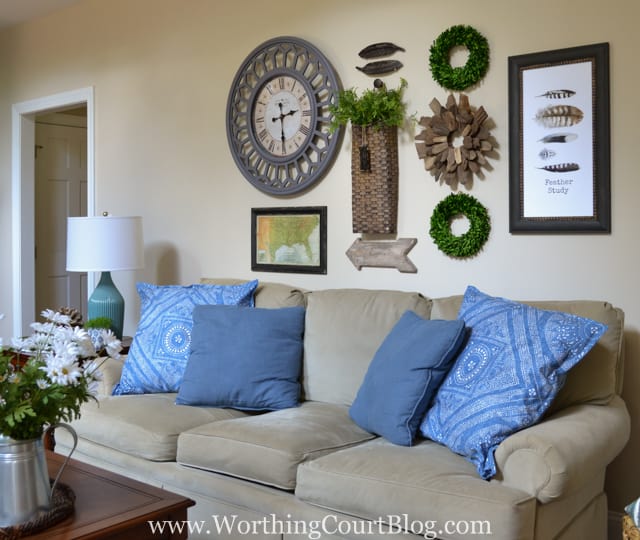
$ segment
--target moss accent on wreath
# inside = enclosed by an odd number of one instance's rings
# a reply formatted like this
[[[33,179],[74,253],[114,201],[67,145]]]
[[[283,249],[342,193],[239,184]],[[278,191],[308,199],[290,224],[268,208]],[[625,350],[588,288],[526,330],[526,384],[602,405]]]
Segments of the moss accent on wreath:
[[[461,258],[474,256],[480,251],[487,240],[491,229],[488,211],[477,199],[470,195],[463,193],[457,193],[449,195],[436,206],[431,217],[430,228],[430,235],[439,249],[444,253],[452,257]],[[451,223],[454,218],[461,215],[469,220],[469,230],[458,237],[451,232]]]
[[[434,80],[441,86],[447,89],[461,91],[479,82],[486,74],[489,64],[489,47],[487,39],[471,26],[463,25],[457,25],[449,28],[438,36],[430,48],[429,64]],[[456,46],[463,46],[467,49],[469,54],[466,64],[461,67],[452,67],[450,63],[450,51]]]

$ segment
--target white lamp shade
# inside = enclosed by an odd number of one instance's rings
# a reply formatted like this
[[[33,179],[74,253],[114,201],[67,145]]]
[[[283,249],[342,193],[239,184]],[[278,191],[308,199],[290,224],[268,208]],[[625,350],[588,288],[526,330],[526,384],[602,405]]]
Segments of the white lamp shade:
[[[69,217],[67,221],[67,271],[85,272],[130,270],[142,268],[144,264],[144,256],[142,226],[142,218],[138,216],[128,217],[106,216],[98,217]]]

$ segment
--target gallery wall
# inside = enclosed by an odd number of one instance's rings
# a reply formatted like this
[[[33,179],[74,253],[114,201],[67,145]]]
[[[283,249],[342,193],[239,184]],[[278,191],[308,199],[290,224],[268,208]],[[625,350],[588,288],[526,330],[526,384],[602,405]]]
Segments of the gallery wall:
[[[58,13],[0,32],[0,244],[4,256],[0,271],[0,336],[9,337],[12,328],[11,221],[11,105],[88,86],[94,88],[96,210],[144,217],[146,266],[140,272],[123,272],[113,275],[127,302],[125,333],[134,333],[139,309],[135,281],[188,284],[204,276],[229,276],[286,282],[309,288],[361,287],[417,290],[429,296],[460,294],[471,283],[491,294],[521,299],[598,299],[610,302],[626,310],[627,363],[624,395],[634,420],[631,443],[609,470],[607,486],[611,510],[618,511],[639,495],[640,470],[633,461],[640,451],[640,399],[634,389],[640,382],[640,293],[637,283],[640,186],[635,145],[638,126],[636,37],[640,6],[627,0],[548,1],[462,0],[452,3],[417,0],[332,0],[311,4],[285,0],[269,3],[258,0],[84,0]],[[405,77],[408,111],[418,117],[430,114],[428,103],[435,97],[443,103],[449,94],[432,79],[428,66],[428,47],[442,31],[456,24],[470,24],[489,39],[491,68],[480,84],[468,92],[471,104],[487,110],[498,149],[482,179],[475,180],[469,192],[489,210],[492,228],[488,242],[477,256],[464,260],[451,259],[438,250],[427,233],[434,206],[452,191],[426,173],[414,147],[414,130],[401,131],[399,147],[400,169],[398,235],[419,240],[409,255],[419,272],[412,274],[377,268],[356,269],[344,253],[358,236],[351,232],[350,136],[347,132],[335,163],[324,180],[298,196],[274,197],[258,191],[243,178],[230,155],[225,128],[227,95],[236,71],[252,48],[274,36],[293,35],[312,42],[331,60],[345,87],[369,88],[373,80],[354,68],[363,63],[356,53],[364,46],[377,41],[393,41],[407,50],[399,56],[405,67],[385,80],[392,87]],[[509,234],[509,173],[507,60],[509,56],[603,42],[610,43],[612,234]],[[326,275],[252,273],[250,265],[250,208],[276,206],[328,206],[328,270]]]

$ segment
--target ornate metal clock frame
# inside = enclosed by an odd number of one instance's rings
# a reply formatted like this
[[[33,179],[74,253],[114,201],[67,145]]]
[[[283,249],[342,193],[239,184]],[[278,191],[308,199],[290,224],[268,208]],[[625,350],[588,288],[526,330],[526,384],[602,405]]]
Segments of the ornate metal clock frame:
[[[333,116],[328,107],[335,102],[342,85],[328,60],[317,48],[302,39],[293,37],[278,37],[261,44],[249,55],[240,67],[233,81],[227,103],[227,136],[233,158],[246,179],[259,190],[274,195],[291,195],[305,190],[323,177],[334,160],[342,138],[342,129],[332,132],[329,128]]]

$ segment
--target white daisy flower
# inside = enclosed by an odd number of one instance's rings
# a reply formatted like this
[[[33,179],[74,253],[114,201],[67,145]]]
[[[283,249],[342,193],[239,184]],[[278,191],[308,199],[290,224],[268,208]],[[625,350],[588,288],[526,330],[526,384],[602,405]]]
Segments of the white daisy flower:
[[[48,376],[52,383],[61,385],[62,386],[67,386],[75,384],[82,377],[82,373],[78,365],[75,361],[63,356],[55,356],[47,359],[46,366],[41,368]]]
[[[90,396],[96,397],[98,395],[100,387],[100,382],[96,380],[89,382],[87,386],[87,392],[88,392]]]
[[[94,360],[85,363],[83,369],[85,377],[90,380],[95,381],[101,381],[103,377],[102,378],[102,373],[100,369],[100,363]]]
[[[106,351],[109,356],[113,358],[119,358],[119,354],[122,349],[122,345],[120,341],[111,330],[104,330],[102,333],[102,337]]]
[[[56,357],[64,359],[68,362],[75,361],[77,357],[80,350],[78,344],[68,341],[60,341],[56,340],[53,344],[52,351]]]
[[[83,328],[78,327],[74,328],[73,339],[78,347],[79,355],[84,358],[93,357],[96,353],[94,345],[88,332]]]
[[[17,338],[15,337],[11,339],[11,346],[16,349],[20,351],[25,350],[27,339],[23,338]]]
[[[68,325],[72,319],[68,316],[50,309],[46,309],[41,312],[41,316],[48,321],[60,325]]]
[[[34,322],[29,325],[36,333],[48,335],[52,334],[56,327],[55,323],[49,322]]]

